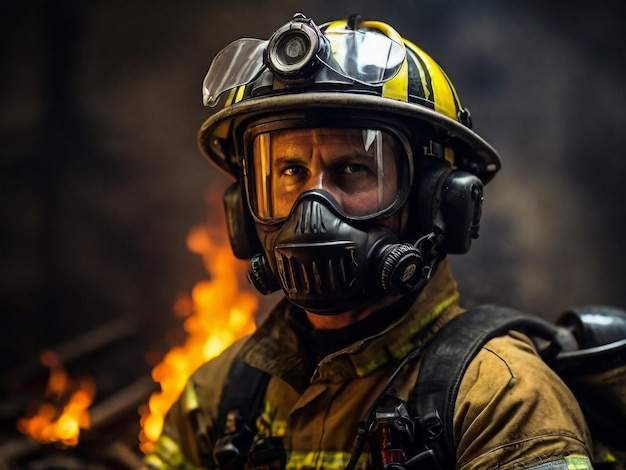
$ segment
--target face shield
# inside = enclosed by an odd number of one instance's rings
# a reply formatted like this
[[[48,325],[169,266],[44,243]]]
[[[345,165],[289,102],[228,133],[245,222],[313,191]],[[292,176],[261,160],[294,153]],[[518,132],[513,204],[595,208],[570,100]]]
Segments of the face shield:
[[[318,74],[319,68],[325,68],[352,82],[373,86],[381,84],[393,78],[401,68],[407,54],[400,38],[396,41],[377,29],[340,29],[321,31],[311,20],[303,17],[293,20],[275,32],[269,40],[246,38],[235,41],[220,51],[214,59],[203,82],[203,99],[206,106],[214,106],[225,92],[252,82],[268,69],[277,76],[287,80],[316,77],[315,83],[337,83],[330,74]]]
[[[322,191],[329,195],[337,211],[347,220],[360,221],[386,218],[405,203],[410,187],[413,171],[410,147],[404,138],[390,130],[366,127],[301,128],[281,128],[268,130],[260,128],[249,130],[249,142],[245,165],[250,208],[257,219],[264,223],[277,223],[287,219],[299,198],[311,191]]]

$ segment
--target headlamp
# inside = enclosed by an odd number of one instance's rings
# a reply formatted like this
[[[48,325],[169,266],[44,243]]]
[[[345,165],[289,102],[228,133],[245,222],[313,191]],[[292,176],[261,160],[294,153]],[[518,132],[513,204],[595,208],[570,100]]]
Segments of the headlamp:
[[[277,30],[269,40],[267,51],[267,60],[274,74],[283,79],[299,79],[303,77],[311,77],[320,66],[323,60],[328,59],[330,47],[327,40],[314,23],[299,12],[292,20]]]

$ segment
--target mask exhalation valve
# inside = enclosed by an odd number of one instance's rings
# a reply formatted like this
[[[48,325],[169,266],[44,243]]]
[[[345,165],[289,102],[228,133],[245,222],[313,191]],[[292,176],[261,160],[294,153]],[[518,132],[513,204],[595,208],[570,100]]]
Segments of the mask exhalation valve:
[[[379,265],[379,278],[382,289],[388,294],[405,294],[413,291],[417,284],[421,280],[424,264],[423,259],[419,251],[411,244],[406,243],[393,245],[384,253]]]

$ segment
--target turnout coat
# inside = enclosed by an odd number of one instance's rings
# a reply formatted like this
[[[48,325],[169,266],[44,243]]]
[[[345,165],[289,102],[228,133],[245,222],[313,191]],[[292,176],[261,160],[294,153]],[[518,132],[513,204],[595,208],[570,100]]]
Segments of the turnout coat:
[[[262,416],[257,421],[260,434],[282,438],[286,454],[286,469],[343,469],[349,461],[359,423],[397,365],[412,350],[427,343],[434,333],[452,318],[463,313],[456,284],[445,259],[433,277],[406,312],[382,331],[359,340],[322,358],[312,372],[305,367],[306,357],[290,320],[297,308],[284,300],[278,304],[254,334],[235,343],[220,356],[206,363],[193,374],[184,392],[168,413],[162,434],[154,452],[145,458],[149,468],[162,469],[216,468],[212,460],[200,457],[197,433],[202,431],[209,453],[215,444],[217,411],[224,383],[234,356],[240,355],[245,362],[272,375],[265,393]],[[511,331],[507,335],[490,340],[472,361],[461,383],[454,411],[454,435],[457,446],[456,459],[458,469],[590,469],[591,440],[583,417],[575,398],[559,378],[538,356],[531,341],[521,333]],[[417,378],[420,363],[419,358],[405,367],[393,384],[400,398],[407,400]],[[376,461],[367,446],[356,466],[360,469],[375,468]],[[204,429],[197,430],[199,422]]]

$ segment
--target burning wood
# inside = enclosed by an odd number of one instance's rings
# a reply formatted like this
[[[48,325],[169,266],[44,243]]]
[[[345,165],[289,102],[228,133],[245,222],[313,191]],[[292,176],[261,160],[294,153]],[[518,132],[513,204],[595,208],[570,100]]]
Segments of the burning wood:
[[[43,401],[36,411],[18,421],[18,429],[23,433],[32,437],[41,443],[60,443],[67,446],[74,446],[78,443],[78,439],[81,429],[88,429],[90,425],[89,415],[87,410],[93,401],[95,394],[95,385],[91,379],[87,378],[70,379],[54,352],[48,351],[42,354],[42,363],[51,369]]]
[[[120,438],[119,433],[114,437],[112,442],[108,439],[104,439],[102,434],[112,436],[110,429],[120,431],[120,422],[128,424],[127,416],[146,400],[155,387],[154,383],[149,377],[144,376],[96,404],[90,410],[90,429],[81,436],[81,444],[76,447],[68,447],[60,450],[56,444],[54,448],[60,451],[56,454],[51,454],[46,442],[36,441],[29,435],[0,443],[0,470],[6,470],[16,468],[23,468],[22,463],[30,458],[43,459],[46,454],[52,459],[61,458],[71,463],[63,468],[84,468],[83,457],[88,454],[91,463],[97,462],[101,464],[109,463],[114,464],[113,468],[125,468],[134,469],[141,468],[141,458],[136,452],[136,447],[114,439]],[[48,467],[44,466],[36,468],[62,468],[56,465]],[[107,464],[104,468],[110,468]]]
[[[19,419],[18,428],[25,436],[0,445],[0,461],[17,462],[46,449],[55,448],[67,458],[81,459],[81,450],[88,449],[104,435],[108,436],[107,429],[136,410],[139,404],[145,403],[140,409],[141,423],[140,449],[145,452],[151,450],[161,433],[165,414],[178,397],[191,373],[206,361],[220,353],[236,340],[254,331],[259,298],[245,281],[246,263],[234,257],[228,241],[223,233],[223,224],[193,228],[188,235],[187,245],[191,252],[201,255],[210,279],[198,282],[188,295],[182,296],[174,306],[175,313],[183,319],[186,339],[183,345],[172,348],[152,370],[152,380],[141,379],[92,405],[95,393],[94,380],[71,378],[62,366],[67,364],[67,357],[72,362],[89,358],[104,347],[137,334],[136,325],[124,321],[116,323],[109,328],[85,335],[85,342],[80,337],[54,352],[47,352],[41,358],[49,373],[45,396],[26,417]],[[124,444],[120,440],[97,446],[97,459],[104,461],[112,458],[107,452]],[[40,373],[35,362],[16,371],[13,376],[23,382],[26,378]],[[156,381],[160,386],[160,391],[154,391]],[[77,446],[80,434],[82,444]],[[117,451],[115,459],[120,459]]]
[[[135,376],[127,379],[120,376],[113,380],[108,373],[84,378],[85,372],[106,357],[108,367],[115,369],[115,364],[128,361],[128,344],[134,344],[138,339],[137,321],[129,318],[119,318],[100,325],[17,367],[3,376],[0,386],[11,398],[2,417],[6,425],[16,423],[21,436],[0,435],[0,470],[31,468],[30,463],[37,461],[40,468],[86,468],[85,458],[109,468],[139,468],[135,463],[130,464],[131,455],[136,448],[137,408],[157,388],[142,366],[139,380]],[[37,389],[44,389],[42,396],[34,401],[30,399],[35,383]],[[94,401],[96,383],[99,389],[98,402]],[[66,369],[84,371],[68,373]],[[55,459],[61,459],[64,463],[59,465]],[[93,370],[103,370],[99,366]],[[128,432],[119,432],[121,428]]]
[[[209,359],[216,356],[236,340],[254,331],[255,327],[255,314],[258,308],[258,298],[244,282],[246,266],[244,262],[235,258],[227,240],[216,234],[224,231],[221,225],[213,232],[211,227],[205,226],[196,227],[190,231],[187,242],[188,248],[203,257],[205,266],[210,275],[210,280],[198,282],[192,290],[191,295],[182,297],[175,306],[175,313],[185,317],[184,327],[188,336],[183,346],[172,348],[152,371],[152,378],[161,385],[161,391],[151,394],[147,409],[142,414],[141,422],[140,447],[143,452],[151,451],[162,430],[165,414],[180,394],[191,373]]]

